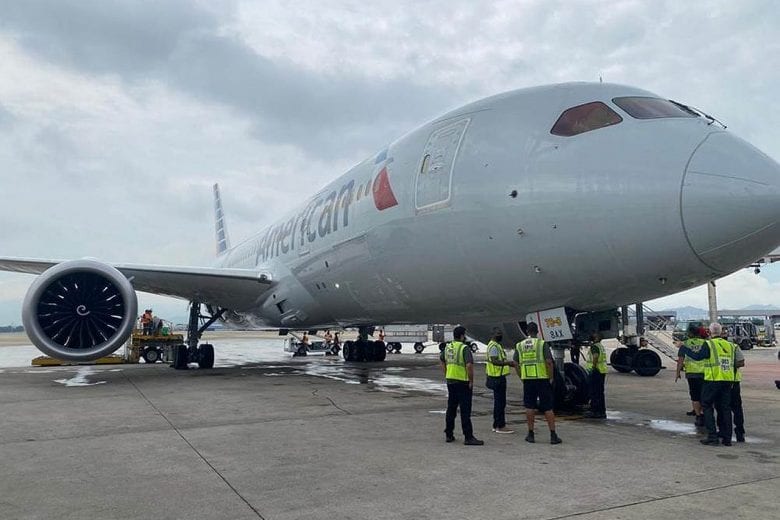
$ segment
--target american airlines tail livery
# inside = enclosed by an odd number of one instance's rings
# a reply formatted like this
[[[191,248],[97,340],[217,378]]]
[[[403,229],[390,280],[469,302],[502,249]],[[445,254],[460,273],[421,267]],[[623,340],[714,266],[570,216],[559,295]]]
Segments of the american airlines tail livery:
[[[473,338],[485,340],[497,326],[511,342],[521,338],[526,315],[559,308],[589,327],[616,307],[678,292],[736,271],[780,245],[780,165],[703,112],[637,88],[611,84],[571,83],[509,91],[459,108],[401,137],[312,195],[305,204],[240,244],[231,248],[216,185],[217,259],[212,267],[111,264],[89,259],[63,261],[0,257],[1,270],[40,274],[30,288],[23,304],[23,324],[32,342],[45,353],[63,360],[88,361],[115,351],[130,335],[137,316],[136,290],[192,301],[188,346],[181,345],[177,359],[213,366],[213,347],[198,344],[202,306],[211,318],[235,325],[296,330],[342,327],[358,327],[360,339],[343,345],[347,360],[383,360],[385,347],[367,339],[374,326],[393,324],[462,323]]]

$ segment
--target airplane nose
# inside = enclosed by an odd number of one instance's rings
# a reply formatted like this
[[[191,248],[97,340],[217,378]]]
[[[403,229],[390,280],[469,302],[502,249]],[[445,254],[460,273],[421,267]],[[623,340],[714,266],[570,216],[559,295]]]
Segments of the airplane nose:
[[[686,168],[681,193],[681,210],[682,222],[689,244],[701,261],[716,271],[727,273],[743,267],[776,247],[780,242],[780,165],[748,143],[726,132],[710,133],[693,153]]]

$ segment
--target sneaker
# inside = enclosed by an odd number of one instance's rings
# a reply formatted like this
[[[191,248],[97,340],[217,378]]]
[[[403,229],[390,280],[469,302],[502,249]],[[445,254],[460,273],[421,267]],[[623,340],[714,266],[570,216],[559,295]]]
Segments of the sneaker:
[[[717,438],[713,439],[711,438],[707,438],[705,439],[701,439],[700,442],[704,445],[708,445],[717,446],[721,443],[720,442]]]
[[[497,428],[493,430],[495,433],[504,434],[512,434],[516,432],[514,431],[505,427],[503,428]]]
[[[745,441],[745,437],[744,433],[736,433],[736,441],[740,443],[744,443]]]
[[[550,444],[558,444],[562,443],[562,440],[558,437],[556,432],[551,432],[550,439]]]
[[[446,435],[445,440],[445,442],[450,443],[454,441],[455,439],[454,435]]]
[[[535,443],[534,431],[529,431],[526,437],[525,436],[525,441],[531,443]]]
[[[484,445],[484,441],[478,439],[474,437],[470,437],[472,438],[469,438],[464,441],[464,445],[471,446],[479,446]]]

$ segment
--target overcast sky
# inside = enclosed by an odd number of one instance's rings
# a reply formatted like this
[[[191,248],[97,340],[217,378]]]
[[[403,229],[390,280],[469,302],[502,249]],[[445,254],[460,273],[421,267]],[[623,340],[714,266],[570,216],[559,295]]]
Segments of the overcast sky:
[[[91,256],[111,261],[193,265],[209,265],[214,248],[210,185],[217,180],[222,188],[230,235],[234,243],[261,228],[301,199],[398,136],[451,108],[508,89],[573,80],[606,81],[634,85],[706,110],[776,160],[780,160],[780,1],[509,1],[503,2],[443,1],[187,1],[28,0],[0,3],[0,218],[0,256],[63,258]],[[721,307],[769,304],[780,306],[780,268],[766,268],[759,277],[746,270],[721,281]],[[20,322],[19,305],[32,277],[0,273],[0,324]],[[680,305],[706,306],[706,289],[697,289],[652,303],[657,308]],[[141,306],[154,305],[159,314],[184,314],[184,304],[143,296]]]

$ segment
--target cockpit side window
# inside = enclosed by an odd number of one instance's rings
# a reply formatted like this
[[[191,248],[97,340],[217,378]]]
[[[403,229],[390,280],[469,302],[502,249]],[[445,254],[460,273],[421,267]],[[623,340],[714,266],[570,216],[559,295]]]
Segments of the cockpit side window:
[[[681,104],[659,98],[634,96],[630,97],[617,97],[612,100],[615,104],[631,116],[638,119],[679,118],[685,118],[700,117],[697,113]]]
[[[572,136],[597,129],[617,124],[623,121],[621,116],[602,102],[592,102],[569,108],[562,113],[550,131],[552,135],[565,136]]]

